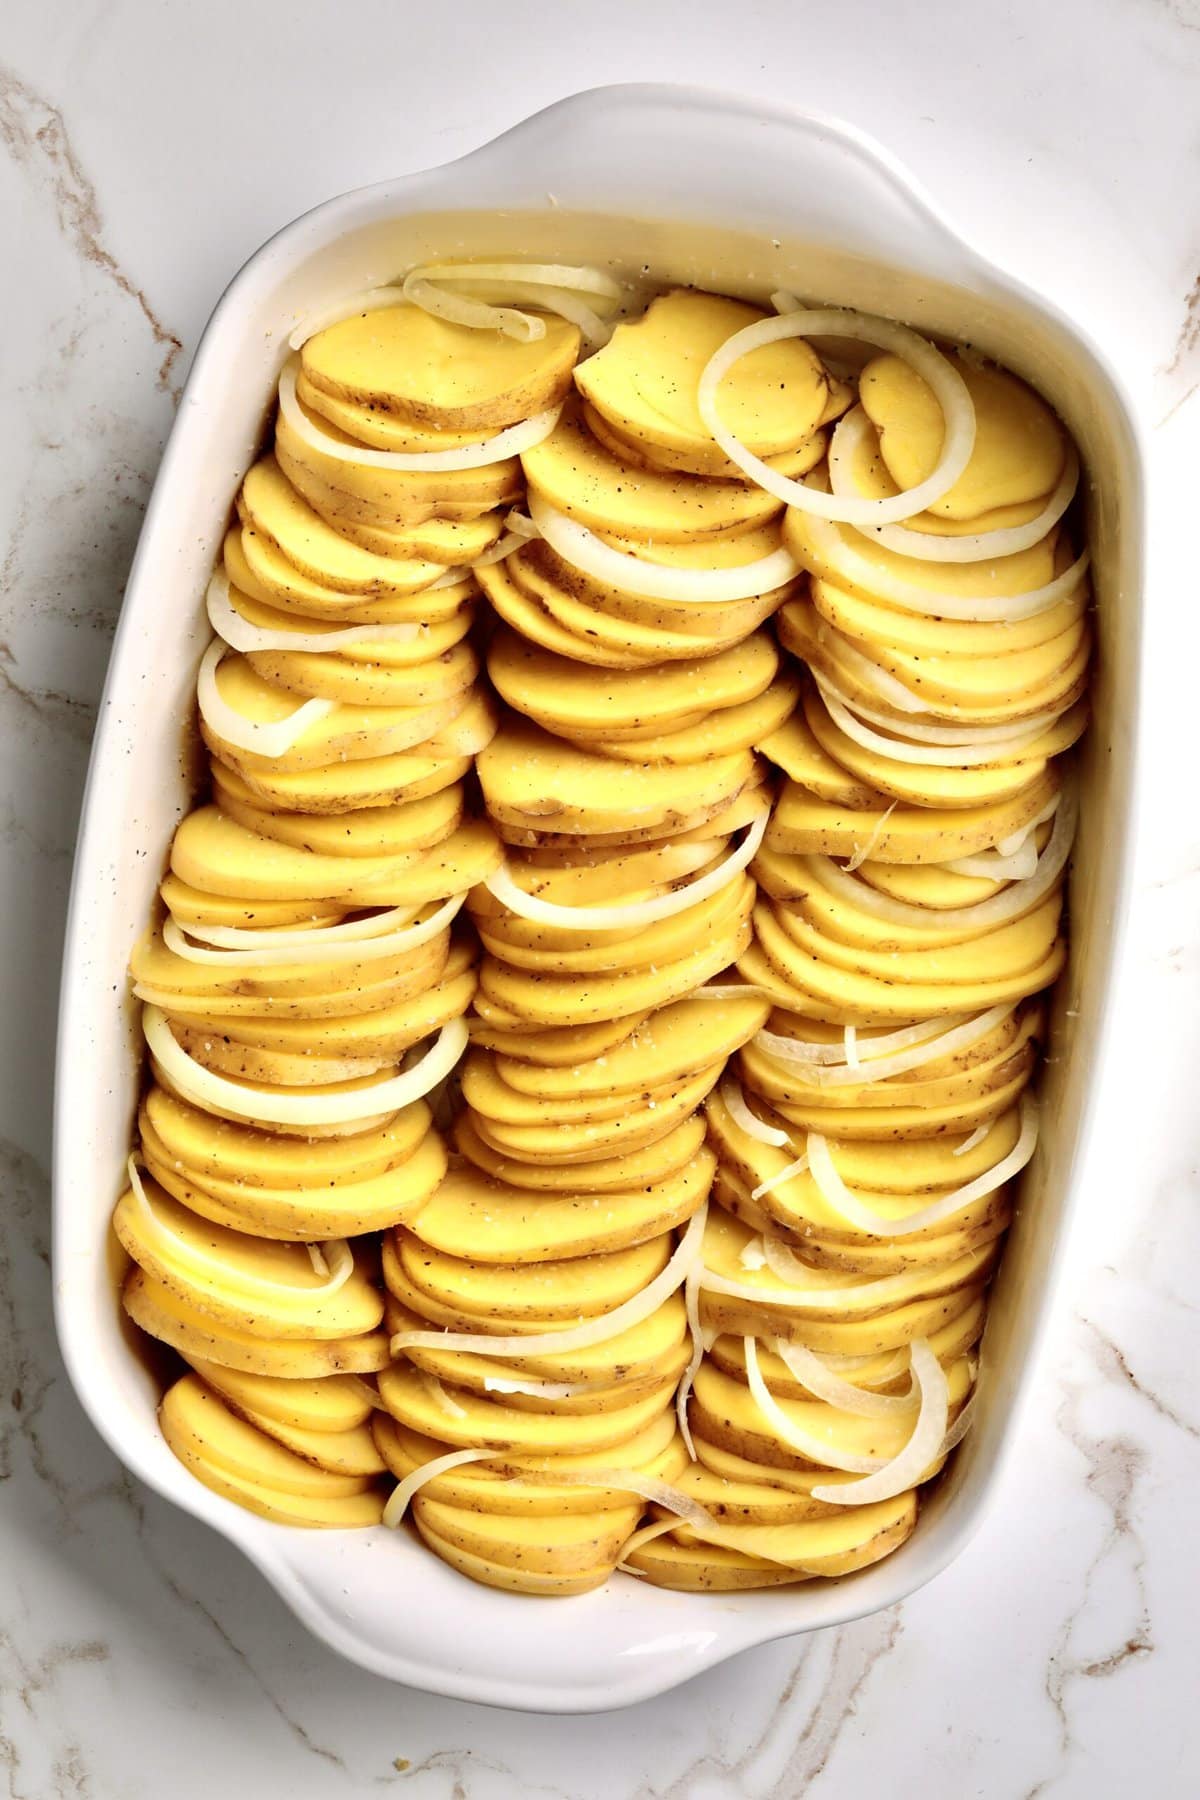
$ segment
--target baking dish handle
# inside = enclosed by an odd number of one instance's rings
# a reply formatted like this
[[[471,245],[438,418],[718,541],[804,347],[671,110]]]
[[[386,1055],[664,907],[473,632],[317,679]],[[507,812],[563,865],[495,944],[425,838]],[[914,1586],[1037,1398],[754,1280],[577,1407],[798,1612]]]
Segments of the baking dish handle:
[[[511,204],[514,182],[527,189],[532,154],[545,173],[547,204],[603,211],[619,196],[621,209],[628,213],[630,192],[643,193],[647,217],[738,220],[746,229],[867,258],[944,281],[969,285],[981,264],[915,180],[882,146],[852,126],[811,113],[689,86],[631,84],[588,89],[548,107],[458,162],[459,170],[468,164],[478,205]],[[747,158],[748,139],[762,154]]]

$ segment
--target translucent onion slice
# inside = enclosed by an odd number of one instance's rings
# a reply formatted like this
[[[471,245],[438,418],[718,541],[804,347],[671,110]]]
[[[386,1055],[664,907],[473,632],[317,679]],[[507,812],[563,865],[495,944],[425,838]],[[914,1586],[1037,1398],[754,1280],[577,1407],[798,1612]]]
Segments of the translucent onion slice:
[[[865,862],[870,860],[882,837],[889,819],[899,803],[894,800],[880,815],[865,842],[860,847],[856,844],[854,853],[843,866],[846,872],[852,874]]]
[[[465,1418],[469,1410],[454,1399],[437,1376],[427,1371],[420,1371],[422,1383],[429,1392],[438,1406],[449,1418]]]
[[[315,313],[297,325],[289,335],[288,342],[290,350],[297,351],[314,335],[342,321],[371,311],[389,309],[406,303],[402,287],[386,285],[360,291],[346,297]]]
[[[503,261],[494,263],[456,262],[429,264],[414,272],[426,278],[439,281],[496,283],[518,281],[536,288],[547,287],[590,294],[613,303],[621,300],[623,292],[621,285],[615,278],[592,266]]]
[[[258,933],[242,928],[218,928],[223,938],[237,937],[237,945],[207,949],[188,943],[188,937],[197,935],[189,925],[186,933],[172,917],[163,921],[162,935],[165,946],[185,960],[203,965],[234,968],[260,967],[313,962],[330,964],[368,960],[419,947],[448,927],[465,902],[465,893],[450,897],[423,920],[389,931],[355,931],[355,922],[328,927],[318,927],[291,932],[279,931]],[[406,919],[413,918],[410,909],[392,909]],[[258,936],[276,941],[261,945],[252,942]],[[363,922],[374,926],[375,919]]]
[[[959,1145],[951,1152],[953,1156],[958,1157],[966,1154],[983,1143],[990,1134],[993,1122],[990,1121],[979,1126]]]
[[[621,1560],[617,1564],[617,1569],[637,1579],[644,1579],[644,1572],[632,1566],[628,1560],[630,1555],[645,1544],[669,1533],[675,1529],[676,1520],[669,1518],[657,1520],[640,1528],[632,1534],[625,1544]]]
[[[684,912],[722,890],[746,868],[760,847],[771,814],[767,808],[750,823],[741,844],[699,878],[670,892],[644,900],[620,904],[568,907],[549,902],[523,891],[513,880],[504,864],[484,880],[484,884],[494,898],[516,915],[535,923],[571,930],[616,929],[633,930]]]
[[[924,510],[952,487],[967,467],[975,444],[975,411],[969,392],[956,368],[933,344],[892,321],[846,309],[800,309],[756,322],[733,334],[711,357],[701,375],[697,397],[700,416],[718,444],[749,478],[784,502],[818,518],[869,527],[898,523]],[[720,420],[719,383],[736,363],[756,349],[793,337],[846,337],[893,353],[915,370],[932,389],[942,409],[946,426],[937,466],[921,484],[895,497],[880,500],[824,493],[775,470],[749,450]]]
[[[760,1236],[748,1240],[739,1254],[738,1260],[741,1266],[748,1270],[753,1271],[767,1266],[767,1260],[764,1250],[764,1238]]]
[[[953,1424],[949,1428],[942,1442],[939,1455],[945,1456],[959,1444],[973,1425],[977,1408],[977,1392],[973,1392],[961,1409]]]
[[[846,1061],[845,1040],[826,1043],[794,1039],[762,1029],[756,1036],[756,1042],[778,1060],[812,1066],[844,1065]],[[962,1022],[963,1015],[946,1015],[935,1019],[916,1023],[866,1041],[865,1047],[870,1053],[872,1060],[885,1057],[936,1037]]]
[[[750,983],[708,983],[697,988],[687,998],[692,999],[702,999],[723,1000],[753,997],[776,1001],[776,997],[760,986]]]
[[[308,1249],[315,1270],[327,1278],[320,1287],[306,1287],[294,1282],[280,1281],[237,1268],[218,1256],[190,1244],[170,1228],[154,1210],[141,1179],[135,1154],[127,1158],[127,1174],[139,1214],[152,1239],[159,1243],[175,1262],[187,1269],[218,1277],[223,1286],[235,1288],[251,1296],[283,1296],[318,1301],[330,1298],[342,1288],[353,1272],[354,1260],[350,1244],[344,1239],[328,1240],[322,1245],[309,1244]],[[324,1252],[328,1254],[332,1267],[326,1262]]]
[[[416,268],[407,275],[401,288],[404,300],[441,320],[474,329],[495,329],[519,342],[530,343],[545,338],[545,323],[543,319],[515,308],[495,305],[437,284],[426,278],[422,270]]]
[[[949,1407],[948,1379],[926,1338],[913,1339],[910,1349],[913,1378],[920,1395],[920,1406],[912,1435],[897,1456],[861,1481],[830,1486],[813,1486],[812,1497],[818,1501],[842,1505],[865,1505],[890,1499],[915,1486],[938,1456],[946,1435]]]
[[[1034,746],[1044,734],[1044,726],[1037,725],[1019,738],[957,746],[905,742],[902,737],[881,735],[861,722],[817,674],[815,678],[832,722],[849,738],[862,747],[902,765],[966,768],[994,763],[1007,757],[1017,757]],[[902,733],[904,726],[896,720],[895,730]]]
[[[1065,791],[1051,835],[1030,878],[1014,880],[1001,891],[981,901],[962,907],[935,910],[899,900],[854,877],[830,858],[823,859],[822,879],[833,893],[849,905],[881,921],[901,926],[994,929],[1032,910],[1055,888],[1062,876],[1070,855],[1078,819],[1078,805],[1073,791]]]
[[[840,659],[858,673],[860,680],[881,700],[889,703],[905,714],[916,714],[930,710],[926,703],[912,692],[895,676],[873,661],[839,632],[823,623],[818,634],[826,642],[835,642]]]
[[[331,699],[309,698],[287,717],[273,722],[253,721],[238,712],[221,697],[216,681],[216,670],[229,647],[221,637],[216,637],[205,653],[197,675],[197,702],[202,719],[219,738],[234,747],[268,757],[278,757],[290,751],[308,728],[333,712],[337,703]]]
[[[851,1070],[847,1066],[815,1063],[804,1068],[804,1082],[818,1087],[869,1084],[921,1067],[928,1063],[971,1047],[999,1025],[1013,1011],[1013,1003],[1004,1003],[965,1020],[954,1014],[928,1023],[938,1033],[890,1055],[870,1056],[859,1070]],[[874,1039],[868,1046],[872,1051],[887,1039]],[[759,1033],[759,1041],[774,1040],[774,1034]],[[777,1055],[769,1043],[765,1046]]]
[[[758,1200],[796,1176],[805,1172],[808,1168],[808,1157],[806,1151],[776,1173],[756,1186],[751,1193],[752,1200]],[[769,1255],[764,1260],[769,1261]]]
[[[807,1432],[794,1424],[770,1392],[762,1376],[755,1338],[748,1336],[743,1339],[748,1385],[759,1411],[779,1440],[812,1463],[852,1473],[863,1474],[880,1471],[885,1466],[881,1458],[841,1451],[816,1434]]]
[[[1073,445],[1069,445],[1061,477],[1039,513],[1024,524],[975,534],[941,537],[892,525],[868,527],[874,539],[892,552],[927,561],[962,563],[990,561],[1028,549],[1041,542],[1062,517],[1077,491],[1080,473],[1078,457]],[[859,495],[851,467],[852,456],[873,428],[862,407],[854,407],[839,421],[830,441],[828,464],[832,492],[841,499]]]
[[[357,643],[411,641],[421,629],[417,623],[400,623],[388,625],[358,625],[320,633],[286,630],[278,631],[252,625],[231,603],[229,578],[218,570],[210,580],[206,596],[206,608],[212,629],[234,650],[245,653],[257,651],[299,651],[307,653],[329,653]]]
[[[395,1334],[390,1342],[393,1357],[411,1347],[475,1353],[492,1358],[518,1357],[565,1353],[604,1342],[646,1319],[677,1290],[701,1255],[707,1208],[703,1205],[689,1222],[686,1231],[664,1269],[641,1292],[607,1313],[583,1321],[580,1325],[548,1333],[496,1336],[459,1332],[408,1330]]]
[[[858,1071],[861,1067],[861,1062],[858,1052],[856,1027],[852,1025],[845,1025],[843,1033],[845,1061],[848,1068]]]
[[[478,442],[455,448],[424,452],[394,452],[375,449],[334,438],[316,424],[300,404],[296,390],[296,366],[293,361],[286,366],[279,380],[279,411],[290,428],[312,448],[330,459],[345,463],[404,472],[428,474],[475,469],[500,463],[536,446],[551,434],[558,422],[561,405],[543,411]]]
[[[562,558],[595,580],[631,594],[683,603],[720,604],[756,597],[782,587],[800,573],[797,563],[783,547],[752,563],[726,569],[694,570],[657,564],[615,549],[589,528],[561,513],[532,490],[528,502],[531,516],[541,535]]]
[[[417,1064],[399,1075],[367,1087],[342,1093],[292,1093],[261,1089],[228,1080],[199,1064],[179,1045],[170,1030],[166,1013],[155,1004],[143,1007],[143,1031],[154,1060],[180,1095],[201,1109],[246,1120],[301,1126],[349,1123],[399,1109],[424,1096],[450,1073],[468,1045],[468,1028],[461,1018],[449,1021]]]
[[[788,1283],[787,1291],[777,1293],[758,1285],[736,1281],[705,1268],[700,1279],[700,1289],[727,1297],[752,1302],[766,1309],[781,1307],[794,1311],[812,1309],[823,1312],[842,1313],[864,1308],[883,1310],[895,1299],[910,1295],[912,1272],[895,1273],[849,1287],[841,1288]],[[813,1274],[802,1264],[796,1263],[806,1276]]]
[[[615,1467],[609,1468],[557,1472],[549,1469],[544,1471],[546,1479],[554,1484],[626,1491],[666,1510],[697,1529],[713,1529],[716,1523],[711,1514],[696,1500],[668,1482],[632,1469]]]
[[[484,1388],[487,1393],[514,1394],[547,1399],[569,1399],[588,1391],[586,1384],[577,1384],[527,1379],[510,1379],[487,1376],[484,1381]]]
[[[431,264],[411,271],[402,288],[406,297],[427,310],[464,325],[498,329],[521,341],[536,341],[545,336],[544,320],[495,303],[498,294],[560,315],[578,327],[592,346],[605,342],[610,332],[606,323],[581,295],[588,294],[602,301],[609,310],[621,297],[620,285],[598,269],[565,265],[511,262],[488,264],[466,263]]]
[[[836,579],[884,603],[921,616],[965,622],[1014,622],[1045,612],[1075,592],[1089,565],[1090,555],[1086,550],[1065,570],[1042,587],[1011,596],[982,597],[936,593],[918,583],[907,581],[884,569],[864,555],[827,520],[812,519],[806,529],[820,558]]]
[[[1034,1100],[1026,1093],[1021,1100],[1021,1130],[1012,1151],[981,1176],[904,1218],[887,1217],[864,1205],[843,1181],[834,1164],[824,1134],[809,1132],[807,1141],[811,1175],[827,1204],[848,1223],[871,1236],[888,1239],[903,1237],[950,1219],[968,1206],[994,1192],[1023,1169],[1033,1156],[1038,1136],[1038,1116]]]
[[[1036,868],[1038,856],[1034,835],[1038,827],[1053,817],[1058,809],[1062,795],[1061,789],[1023,830],[998,841],[996,846],[973,855],[951,860],[943,866],[952,872],[989,879],[1019,879]]]
[[[399,1525],[413,1497],[423,1487],[443,1474],[466,1464],[490,1459],[496,1453],[487,1449],[461,1449],[435,1458],[413,1470],[395,1488],[385,1504],[382,1521],[385,1526],[394,1527]]]
[[[698,1256],[688,1270],[684,1283],[684,1296],[691,1346],[691,1354],[676,1395],[676,1411],[679,1428],[691,1460],[697,1460],[688,1414],[688,1403],[696,1374],[703,1359],[705,1346],[699,1308],[701,1263]]]
[[[995,726],[949,726],[931,725],[914,717],[907,717],[901,722],[891,715],[876,711],[858,699],[851,700],[836,683],[822,675],[822,683],[841,703],[859,718],[894,733],[902,729],[904,737],[931,744],[962,745],[990,744],[1003,745],[1036,729],[1044,730],[1060,716],[1060,710],[1048,710],[1013,723]]]
[[[772,1347],[791,1372],[815,1398],[846,1412],[866,1417],[881,1417],[911,1410],[915,1402],[914,1390],[897,1395],[879,1393],[857,1387],[834,1372],[822,1358],[806,1347],[777,1338]]]
[[[790,1142],[789,1135],[785,1130],[768,1125],[754,1114],[746,1102],[740,1083],[731,1075],[725,1075],[719,1090],[720,1098],[726,1109],[739,1127],[746,1135],[759,1142],[775,1147],[784,1147]]]

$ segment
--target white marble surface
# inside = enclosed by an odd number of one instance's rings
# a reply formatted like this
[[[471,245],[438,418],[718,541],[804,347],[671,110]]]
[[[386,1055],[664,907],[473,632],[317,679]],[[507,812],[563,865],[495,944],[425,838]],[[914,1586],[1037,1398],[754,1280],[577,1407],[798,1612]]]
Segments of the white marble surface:
[[[1195,1071],[1200,1043],[1200,814],[1195,793],[1195,485],[1200,449],[1200,7],[1195,0],[874,0],[609,1],[605,6],[293,0],[12,0],[0,31],[0,220],[4,249],[0,471],[0,928],[4,1233],[0,1246],[0,1790],[19,1800],[206,1800],[218,1793],[304,1799],[389,1789],[413,1800],[633,1800],[1069,1796],[1175,1799],[1200,1789],[1194,1504],[1200,1419],[1193,1380],[1200,1185]],[[1154,504],[1139,874],[1117,1042],[1088,1164],[1083,1216],[1020,1450],[987,1527],[955,1567],[893,1614],[759,1651],[631,1714],[581,1720],[532,1718],[428,1699],[360,1674],[311,1641],[231,1549],[126,1478],[83,1419],[57,1360],[49,1318],[46,1179],[56,965],[80,787],[108,642],[144,502],[190,349],[225,278],[273,228],[327,193],[455,155],[548,100],[581,85],[630,78],[694,80],[814,106],[864,125],[903,157],[984,250],[1054,296],[1100,339],[1123,370],[1150,435]]]

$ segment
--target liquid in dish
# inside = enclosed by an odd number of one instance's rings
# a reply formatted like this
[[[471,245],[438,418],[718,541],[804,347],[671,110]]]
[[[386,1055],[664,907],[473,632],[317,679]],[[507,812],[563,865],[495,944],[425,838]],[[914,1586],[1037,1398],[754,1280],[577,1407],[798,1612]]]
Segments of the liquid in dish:
[[[1086,725],[1087,565],[1065,522],[1080,477],[1073,447],[1048,407],[1010,374],[876,319],[678,291],[650,299],[595,271],[479,266],[421,271],[302,330],[282,382],[272,451],[247,475],[207,607],[217,635],[198,682],[213,794],[177,831],[158,919],[132,960],[151,1056],[135,1167],[114,1222],[132,1258],[125,1307],[191,1366],[162,1401],[166,1439],[206,1485],[277,1520],[338,1527],[411,1517],[430,1548],[469,1576],[526,1593],[577,1593],[624,1567],[670,1587],[751,1587],[848,1572],[888,1553],[914,1529],[918,1493],[968,1425],[986,1291],[1037,1124],[1029,1083],[1044,1022],[1038,999],[1065,957],[1060,912],[1075,809],[1061,758]]]

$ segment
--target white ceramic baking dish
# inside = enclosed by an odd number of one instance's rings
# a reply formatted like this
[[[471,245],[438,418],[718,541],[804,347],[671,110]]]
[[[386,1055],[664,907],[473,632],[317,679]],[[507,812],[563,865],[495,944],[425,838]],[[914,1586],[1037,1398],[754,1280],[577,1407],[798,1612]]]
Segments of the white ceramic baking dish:
[[[139,1478],[237,1543],[312,1630],[352,1660],[421,1689],[508,1706],[563,1712],[610,1708],[655,1695],[751,1644],[841,1622],[896,1602],[938,1573],[978,1527],[1008,1448],[1051,1300],[1103,1033],[1126,884],[1138,667],[1142,508],[1139,450],[1126,407],[1102,358],[1055,309],[977,257],[884,152],[853,130],[815,117],[690,89],[633,86],[598,90],[563,101],[458,162],[330,200],[281,231],[248,262],[218,304],[198,350],[146,517],[117,632],[90,768],[64,954],[55,1139],[55,1285],[59,1338],[76,1391],[98,1429]],[[976,1426],[924,1508],[915,1538],[883,1563],[840,1582],[729,1596],[668,1594],[621,1575],[593,1594],[551,1603],[504,1595],[464,1581],[402,1532],[315,1533],[268,1524],[207,1491],[171,1456],[155,1425],[156,1386],[118,1312],[108,1220],[127,1152],[141,1057],[133,1007],[123,996],[126,956],[148,913],[174,824],[190,802],[192,682],[207,633],[201,600],[236,488],[253,455],[294,321],[417,262],[450,253],[501,253],[648,268],[655,278],[762,296],[780,285],[821,303],[849,304],[969,341],[1025,375],[1051,399],[1076,435],[1086,461],[1099,623],[1094,723],[1083,756],[1083,814],[1072,894],[1072,961],[1056,1002],[1054,1058],[1044,1077],[1043,1135],[991,1305]]]

